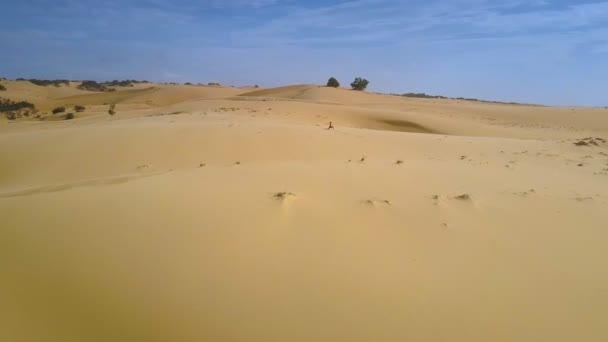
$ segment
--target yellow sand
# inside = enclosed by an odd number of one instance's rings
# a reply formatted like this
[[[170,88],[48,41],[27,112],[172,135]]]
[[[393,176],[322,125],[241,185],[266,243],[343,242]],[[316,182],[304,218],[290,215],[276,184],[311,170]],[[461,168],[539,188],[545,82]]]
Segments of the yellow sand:
[[[0,96],[31,101],[46,112],[58,105],[87,105],[87,110],[69,121],[0,120],[0,341],[312,341],[608,341],[608,144],[596,139],[598,146],[574,146],[582,137],[608,138],[608,109],[503,105],[451,100],[412,99],[306,85],[264,90],[147,84],[108,93],[92,93],[69,87],[38,87],[26,82],[1,82],[9,89]],[[106,114],[110,103],[117,103],[115,117]],[[336,129],[326,129],[331,120]]]

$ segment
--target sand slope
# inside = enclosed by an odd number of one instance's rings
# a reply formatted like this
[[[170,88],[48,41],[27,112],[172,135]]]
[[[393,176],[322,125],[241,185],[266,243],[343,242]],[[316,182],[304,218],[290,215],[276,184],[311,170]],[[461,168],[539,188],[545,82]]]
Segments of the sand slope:
[[[608,116],[600,109],[499,105],[447,100],[408,99],[312,86],[299,86],[259,90],[152,85],[153,89],[124,90],[113,94],[72,94],[67,99],[43,98],[39,101],[86,101],[92,111],[78,114],[76,120],[51,122],[20,121],[0,124],[0,298],[0,339],[10,341],[591,341],[606,341],[608,333],[604,318],[608,313],[608,229],[608,143]],[[104,112],[109,95],[117,102],[118,114],[111,117]],[[592,136],[594,144],[576,147],[575,143]],[[335,130],[326,130],[328,121],[334,121]]]

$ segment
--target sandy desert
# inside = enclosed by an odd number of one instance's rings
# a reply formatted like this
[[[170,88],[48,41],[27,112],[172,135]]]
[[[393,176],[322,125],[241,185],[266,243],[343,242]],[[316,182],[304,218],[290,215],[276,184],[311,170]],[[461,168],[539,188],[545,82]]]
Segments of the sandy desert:
[[[34,103],[41,115],[0,122],[0,341],[587,341],[608,341],[608,109],[505,104],[445,99],[420,99],[312,85],[264,88],[155,84],[138,84],[111,92],[80,91],[74,82],[67,86],[38,86],[29,82],[4,80],[0,97]],[[57,106],[66,106],[66,113],[50,114]],[[75,105],[87,107],[82,113],[73,111]],[[63,120],[69,111],[75,119]],[[116,114],[107,114],[114,103]]]

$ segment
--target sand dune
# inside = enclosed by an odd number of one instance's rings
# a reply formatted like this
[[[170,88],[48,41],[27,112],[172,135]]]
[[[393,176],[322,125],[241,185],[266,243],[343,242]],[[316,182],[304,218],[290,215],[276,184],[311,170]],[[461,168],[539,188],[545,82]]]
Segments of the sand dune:
[[[608,229],[608,117],[605,109],[488,104],[453,100],[413,99],[307,85],[257,90],[235,88],[151,85],[109,93],[93,93],[72,89],[39,89],[13,81],[1,96],[28,99],[40,106],[83,104],[88,107],[73,120],[48,122],[32,120],[0,121],[0,298],[1,340],[19,341],[606,341],[608,332],[604,319],[608,313]],[[110,116],[104,103],[117,103],[117,115]],[[336,129],[326,129],[331,120]]]

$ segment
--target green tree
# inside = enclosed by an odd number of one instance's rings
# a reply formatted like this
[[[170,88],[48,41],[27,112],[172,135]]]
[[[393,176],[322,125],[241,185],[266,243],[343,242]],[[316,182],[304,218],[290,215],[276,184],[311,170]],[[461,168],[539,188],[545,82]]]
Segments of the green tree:
[[[337,88],[341,85],[340,84],[334,77],[332,77],[328,80],[327,85],[327,87],[332,87]]]
[[[355,90],[361,91],[366,89],[366,88],[369,83],[369,81],[360,77],[358,77],[351,83],[351,87]]]

